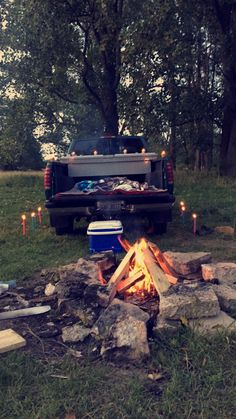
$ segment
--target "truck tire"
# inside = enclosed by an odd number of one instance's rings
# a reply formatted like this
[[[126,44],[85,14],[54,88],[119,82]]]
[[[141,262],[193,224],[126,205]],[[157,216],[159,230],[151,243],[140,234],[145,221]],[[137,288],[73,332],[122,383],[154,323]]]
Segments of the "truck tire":
[[[56,235],[60,236],[59,235],[71,234],[73,231],[73,227],[72,229],[68,227],[55,227],[55,231]]]
[[[163,223],[165,222],[161,223],[154,223],[154,232],[157,234],[165,234],[167,231],[167,223]]]
[[[159,223],[151,217],[149,219],[149,225],[146,232],[148,234],[156,234],[160,235],[166,233],[167,231],[167,222],[159,222]]]
[[[57,216],[52,216],[54,217],[50,217],[50,220],[51,226],[55,228],[56,235],[60,235],[69,234],[73,233],[73,227],[74,221],[73,217]]]

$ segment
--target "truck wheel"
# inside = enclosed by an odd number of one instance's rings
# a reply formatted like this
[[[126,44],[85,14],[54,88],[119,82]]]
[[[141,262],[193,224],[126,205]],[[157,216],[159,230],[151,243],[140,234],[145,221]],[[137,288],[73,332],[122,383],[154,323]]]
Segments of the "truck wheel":
[[[62,235],[69,234],[73,232],[74,231],[66,227],[55,227],[55,231],[56,235]]]
[[[163,234],[167,232],[167,223],[154,223],[154,229],[156,234]]]
[[[167,232],[167,223],[165,222],[161,222],[159,223],[154,220],[152,219],[154,218],[149,218],[149,223],[148,227],[146,231],[147,234],[159,234],[159,235],[163,234]]]
[[[53,226],[55,229],[56,235],[60,235],[69,234],[73,233],[73,229],[74,219],[69,217],[55,217],[53,221]]]

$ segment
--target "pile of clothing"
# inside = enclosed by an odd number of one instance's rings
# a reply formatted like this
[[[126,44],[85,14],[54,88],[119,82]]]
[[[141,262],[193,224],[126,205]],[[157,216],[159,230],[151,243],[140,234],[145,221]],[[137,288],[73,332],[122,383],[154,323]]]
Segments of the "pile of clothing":
[[[81,194],[81,195],[98,193],[110,194],[108,193],[127,193],[148,191],[152,192],[156,192],[161,190],[153,186],[148,184],[147,182],[143,183],[136,181],[131,180],[126,177],[108,177],[103,179],[95,180],[84,180],[76,183],[72,189],[66,192],[59,194],[61,195],[68,194],[72,195],[76,195]]]
[[[74,187],[79,191],[86,193],[104,192],[121,191],[126,191],[124,192],[133,191],[141,191],[153,189],[154,190],[158,190],[154,186],[150,186],[146,183],[139,183],[138,181],[134,181],[130,180],[126,177],[109,177],[107,178],[101,179],[97,181],[86,180],[76,183]]]

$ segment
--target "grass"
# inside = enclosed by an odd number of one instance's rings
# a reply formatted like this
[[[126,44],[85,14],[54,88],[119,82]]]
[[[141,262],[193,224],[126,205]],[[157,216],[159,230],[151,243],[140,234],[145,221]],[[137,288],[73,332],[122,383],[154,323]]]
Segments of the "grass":
[[[133,419],[176,418],[227,418],[235,416],[236,406],[236,339],[222,334],[210,340],[195,336],[187,330],[183,330],[175,337],[166,337],[151,343],[152,356],[147,362],[140,365],[114,365],[84,357],[78,360],[69,358],[45,360],[35,358],[25,350],[21,350],[2,355],[0,361],[0,418],[36,418],[45,419],[64,418],[66,414],[73,413],[79,418],[129,418]],[[21,232],[20,217],[22,213],[29,214],[44,202],[42,173],[0,173],[0,280],[16,279],[23,282],[37,270],[76,261],[80,256],[88,253],[88,242],[85,234],[57,237],[49,226],[47,214],[43,212],[43,226],[32,232],[28,215],[28,235],[22,238]],[[207,236],[193,237],[191,214],[194,210],[198,215],[198,225],[204,224],[213,227],[217,225],[229,225],[234,226],[236,217],[236,181],[218,178],[202,174],[194,176],[187,172],[177,173],[176,192],[177,203],[175,207],[173,220],[166,235],[153,237],[162,250],[201,251],[210,251],[215,260],[228,260],[235,261],[236,247],[234,236],[225,236],[214,233]],[[187,210],[185,225],[181,221],[178,209],[178,202],[182,199],[186,202]],[[147,379],[148,371],[161,371],[163,379],[156,382]],[[134,241],[135,232],[129,238]]]

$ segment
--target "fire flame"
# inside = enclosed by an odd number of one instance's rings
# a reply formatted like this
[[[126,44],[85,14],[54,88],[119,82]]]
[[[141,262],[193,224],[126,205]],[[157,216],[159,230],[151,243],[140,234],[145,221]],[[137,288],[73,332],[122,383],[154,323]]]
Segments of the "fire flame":
[[[134,244],[135,250],[134,256],[132,261],[130,265],[130,268],[128,278],[131,277],[137,273],[141,271],[144,277],[144,278],[138,281],[126,291],[126,293],[131,294],[138,292],[145,294],[145,292],[149,293],[153,293],[152,292],[154,288],[152,284],[152,280],[143,259],[143,251],[148,248],[148,245],[146,239],[142,238],[139,241]],[[126,240],[125,242],[125,246],[127,249],[128,245],[128,243]]]

